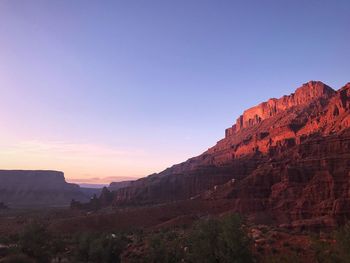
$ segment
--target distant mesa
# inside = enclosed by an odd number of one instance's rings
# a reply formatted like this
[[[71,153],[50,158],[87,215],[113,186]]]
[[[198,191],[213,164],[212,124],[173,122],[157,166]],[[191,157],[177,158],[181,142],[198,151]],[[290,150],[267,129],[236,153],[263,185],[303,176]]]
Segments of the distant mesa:
[[[52,206],[68,206],[73,198],[74,199],[84,201],[86,201],[90,198],[80,190],[82,189],[76,184],[70,184],[65,181],[63,172],[44,170],[0,170],[0,202],[2,202],[10,207]]]

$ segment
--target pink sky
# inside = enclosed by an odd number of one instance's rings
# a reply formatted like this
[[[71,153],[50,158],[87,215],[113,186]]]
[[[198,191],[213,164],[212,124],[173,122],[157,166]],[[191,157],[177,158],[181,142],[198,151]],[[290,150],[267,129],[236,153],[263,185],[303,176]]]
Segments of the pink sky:
[[[32,169],[57,170],[64,171],[67,181],[78,183],[109,183],[113,181],[118,181],[135,179],[165,169],[173,160],[173,156],[165,157],[159,160],[159,157],[140,149],[117,149],[104,145],[85,144],[69,143],[61,141],[48,141],[44,142],[35,140],[25,141],[12,143],[6,142],[0,144],[1,149],[0,154],[0,168],[5,169]],[[154,161],[156,157],[157,162]]]

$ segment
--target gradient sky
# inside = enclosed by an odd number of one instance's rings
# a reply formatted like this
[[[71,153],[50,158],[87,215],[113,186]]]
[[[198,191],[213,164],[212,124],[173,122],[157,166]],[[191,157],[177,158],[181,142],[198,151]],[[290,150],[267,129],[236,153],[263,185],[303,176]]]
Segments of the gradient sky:
[[[53,169],[65,171],[67,181],[104,183],[114,180],[142,176],[159,171],[202,152],[224,136],[224,129],[230,126],[243,110],[269,98],[291,93],[301,84],[310,80],[320,80],[337,89],[350,80],[350,1],[341,0],[275,1],[167,0],[81,1],[77,0],[35,1],[0,0],[0,123],[0,169]]]

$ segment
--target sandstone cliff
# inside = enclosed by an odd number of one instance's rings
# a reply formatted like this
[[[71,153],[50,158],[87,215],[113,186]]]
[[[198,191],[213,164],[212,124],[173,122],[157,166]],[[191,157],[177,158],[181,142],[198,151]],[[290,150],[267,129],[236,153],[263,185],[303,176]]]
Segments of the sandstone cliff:
[[[335,224],[348,218],[350,213],[350,83],[337,91],[318,81],[311,81],[298,88],[293,94],[277,99],[271,99],[247,110],[239,117],[234,125],[226,130],[225,138],[199,156],[192,158],[185,162],[174,166],[160,173],[135,181],[128,187],[115,191],[114,205],[159,202],[191,198],[226,199],[232,200],[234,210],[246,213],[258,213],[264,211],[270,213],[277,222],[295,225]]]
[[[28,206],[63,206],[68,205],[72,199],[75,199],[83,201],[87,201],[88,197],[81,192],[78,185],[66,183],[63,172],[51,171],[39,171],[17,170],[0,170],[0,202],[6,203],[9,207]]]

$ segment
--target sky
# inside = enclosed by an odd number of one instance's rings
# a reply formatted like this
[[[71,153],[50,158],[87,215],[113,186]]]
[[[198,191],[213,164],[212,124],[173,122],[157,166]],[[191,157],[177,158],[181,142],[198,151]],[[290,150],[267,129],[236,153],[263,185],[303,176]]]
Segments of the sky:
[[[270,98],[292,93],[298,87],[310,80],[321,80],[336,90],[350,81],[350,1],[342,0],[293,0],[254,0],[237,1],[231,0],[134,0],[112,1],[64,0],[0,0],[0,169],[47,169],[64,171],[67,181],[81,183],[103,183],[141,177],[164,169],[201,153],[224,136],[224,129],[232,125],[244,110]]]

